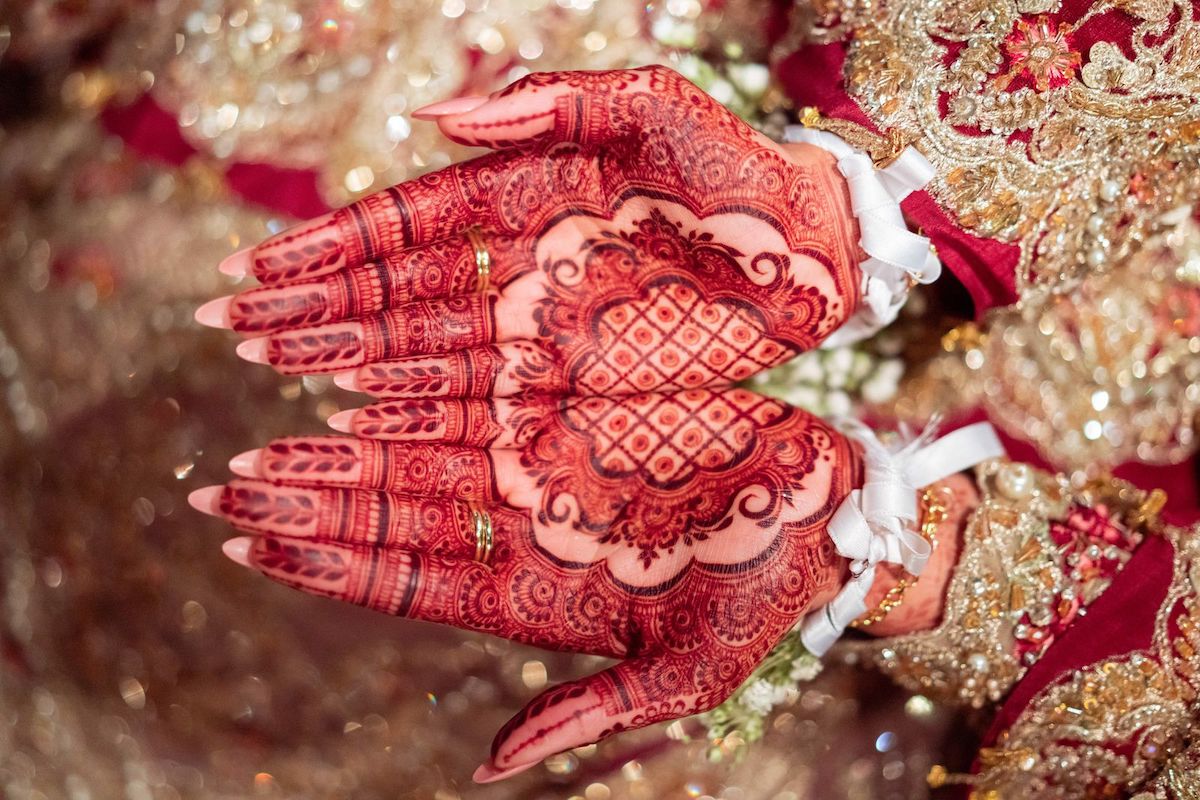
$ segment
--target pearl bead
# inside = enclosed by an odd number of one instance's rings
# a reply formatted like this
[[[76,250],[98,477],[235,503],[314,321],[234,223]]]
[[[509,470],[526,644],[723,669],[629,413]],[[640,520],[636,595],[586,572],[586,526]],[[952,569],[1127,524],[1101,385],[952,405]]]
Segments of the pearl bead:
[[[1011,463],[1001,468],[997,475],[996,482],[998,490],[1009,499],[1016,500],[1026,499],[1033,491],[1033,478],[1032,471],[1028,465],[1021,463]]]

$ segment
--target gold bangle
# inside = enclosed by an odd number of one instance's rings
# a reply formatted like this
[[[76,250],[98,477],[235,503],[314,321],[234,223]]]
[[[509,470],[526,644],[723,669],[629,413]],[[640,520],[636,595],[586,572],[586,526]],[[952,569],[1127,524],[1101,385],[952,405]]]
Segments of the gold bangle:
[[[928,486],[921,494],[921,525],[919,529],[920,535],[931,543],[931,552],[937,548],[937,528],[948,517],[949,497],[949,489],[943,485],[936,490]],[[918,582],[918,576],[901,577],[886,593],[876,608],[866,615],[852,622],[850,627],[861,629],[867,628],[880,622],[893,610],[902,605],[906,591]]]
[[[491,256],[484,239],[480,226],[472,226],[465,231],[465,235],[468,241],[473,248],[477,273],[477,290],[482,292],[487,290],[490,286]]]
[[[489,514],[485,511],[476,507],[471,508],[473,531],[476,546],[474,559],[485,564],[489,563],[494,547],[494,531],[492,521]]]

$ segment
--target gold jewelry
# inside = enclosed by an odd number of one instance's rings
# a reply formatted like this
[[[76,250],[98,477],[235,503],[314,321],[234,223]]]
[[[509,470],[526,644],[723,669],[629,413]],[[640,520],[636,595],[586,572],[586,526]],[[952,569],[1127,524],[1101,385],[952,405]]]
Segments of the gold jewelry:
[[[492,521],[490,515],[485,511],[476,507],[471,508],[473,531],[476,546],[474,559],[485,564],[489,562],[494,548],[494,533]]]
[[[473,248],[477,273],[477,290],[482,292],[488,290],[490,284],[491,256],[479,226],[472,226],[465,231],[465,236]]]
[[[936,550],[937,544],[936,534],[938,526],[948,517],[949,491],[944,485],[936,490],[928,486],[921,494],[921,525],[919,531],[920,535],[931,543],[931,550]],[[867,628],[882,621],[893,610],[901,606],[907,590],[919,580],[918,576],[901,577],[888,591],[875,609],[866,616],[853,621],[849,627],[862,629]]]

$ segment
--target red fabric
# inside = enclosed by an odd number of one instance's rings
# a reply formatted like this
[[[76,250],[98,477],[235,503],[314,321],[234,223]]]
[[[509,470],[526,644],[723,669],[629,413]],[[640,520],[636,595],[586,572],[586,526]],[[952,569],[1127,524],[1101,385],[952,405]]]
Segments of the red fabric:
[[[993,306],[1007,306],[1016,301],[1015,269],[1019,253],[1015,246],[973,236],[957,226],[926,192],[916,192],[901,204],[909,218],[936,246],[942,262],[967,289],[973,301],[977,318]],[[817,108],[827,117],[849,120],[877,130],[843,88],[844,44],[806,46],[781,62],[778,77],[797,107],[812,106]]]
[[[998,735],[1012,726],[1030,703],[1044,688],[1057,683],[1077,669],[1083,669],[1101,660],[1148,648],[1151,643],[1157,613],[1166,596],[1174,569],[1174,549],[1164,538],[1150,536],[1137,550],[1106,592],[1091,605],[1086,616],[1078,620],[1053,643],[1042,659],[1029,670],[1002,705],[982,741],[981,747],[994,746]],[[971,772],[978,772],[981,764],[976,760]]]
[[[234,163],[227,168],[225,176],[227,186],[246,201],[276,212],[299,218],[318,216],[330,210],[318,191],[316,174],[310,170],[300,170],[255,163]],[[185,140],[174,117],[161,107],[147,94],[128,105],[111,105],[101,114],[101,123],[109,132],[121,138],[129,148],[146,158],[179,167],[197,154],[198,150]]]

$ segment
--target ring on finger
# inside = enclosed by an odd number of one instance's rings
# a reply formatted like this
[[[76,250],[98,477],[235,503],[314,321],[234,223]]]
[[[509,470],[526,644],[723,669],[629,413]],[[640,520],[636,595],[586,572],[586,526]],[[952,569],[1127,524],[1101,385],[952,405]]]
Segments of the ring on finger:
[[[477,290],[486,291],[490,286],[491,256],[481,229],[477,226],[472,226],[465,231],[465,236],[473,248],[477,275]]]
[[[477,507],[471,507],[471,521],[475,543],[475,549],[474,560],[485,564],[489,563],[494,547],[494,529],[490,515],[485,511]]]

